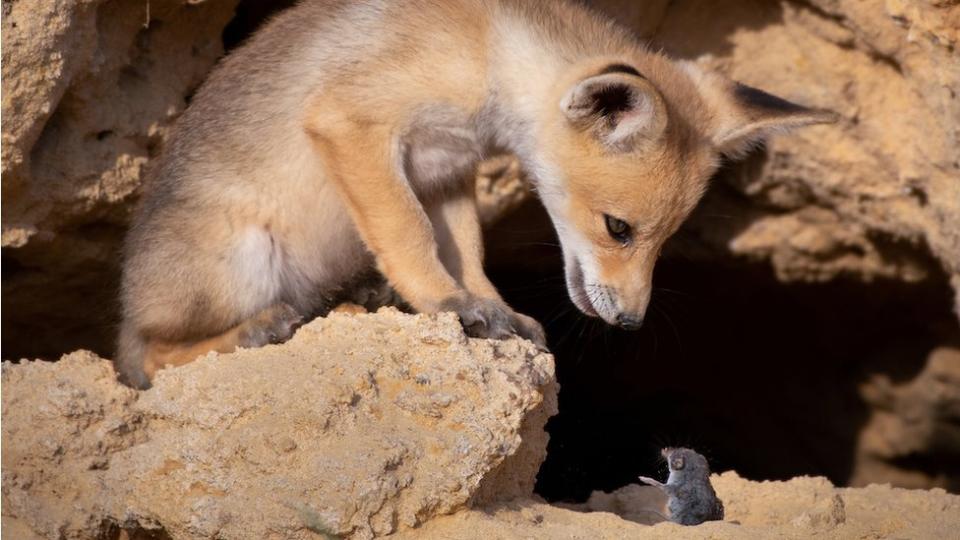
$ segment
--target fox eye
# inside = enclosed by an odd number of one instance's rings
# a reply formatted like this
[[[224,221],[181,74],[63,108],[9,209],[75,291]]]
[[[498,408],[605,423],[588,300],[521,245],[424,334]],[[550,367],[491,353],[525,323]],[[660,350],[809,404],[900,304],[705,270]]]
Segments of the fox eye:
[[[629,224],[624,221],[606,214],[604,215],[606,227],[609,234],[613,239],[623,244],[627,243],[630,239],[632,230]]]

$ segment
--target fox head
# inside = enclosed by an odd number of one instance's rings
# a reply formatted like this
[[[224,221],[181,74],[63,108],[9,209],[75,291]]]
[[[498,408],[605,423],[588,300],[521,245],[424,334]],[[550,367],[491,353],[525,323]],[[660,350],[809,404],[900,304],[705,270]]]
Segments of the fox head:
[[[835,121],[834,112],[808,109],[701,69],[691,63],[672,63],[664,59],[647,63],[650,73],[644,74],[628,61],[597,61],[573,70],[556,88],[540,138],[542,160],[538,190],[558,233],[563,251],[567,291],[579,311],[627,329],[640,328],[651,294],[653,268],[663,245],[695,207],[723,156],[740,156],[770,133],[805,125]]]

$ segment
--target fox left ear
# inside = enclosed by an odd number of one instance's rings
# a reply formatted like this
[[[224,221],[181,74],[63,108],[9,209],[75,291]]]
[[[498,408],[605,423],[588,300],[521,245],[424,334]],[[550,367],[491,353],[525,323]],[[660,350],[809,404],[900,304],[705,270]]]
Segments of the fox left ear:
[[[712,119],[709,136],[715,147],[721,154],[734,157],[745,153],[772,134],[786,132],[802,126],[837,122],[839,115],[829,110],[808,108],[788,101],[755,88],[732,81],[718,74],[702,72],[698,67],[690,67],[688,71],[694,79],[711,113]]]
[[[613,66],[610,71],[583,79],[568,90],[561,101],[560,106],[568,121],[578,128],[591,131],[607,148],[619,151],[629,151],[641,142],[660,139],[666,127],[667,113],[663,98],[655,87],[632,68]]]

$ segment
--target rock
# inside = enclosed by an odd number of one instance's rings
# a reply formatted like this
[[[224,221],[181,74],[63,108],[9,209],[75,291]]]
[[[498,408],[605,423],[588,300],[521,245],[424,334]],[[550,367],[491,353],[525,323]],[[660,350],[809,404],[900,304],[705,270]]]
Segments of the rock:
[[[189,94],[198,86],[223,50],[220,35],[232,13],[235,2],[182,2],[171,0],[140,2],[77,1],[66,4],[48,0],[28,0],[4,4],[3,41],[4,116],[17,120],[3,123],[3,197],[8,202],[3,220],[3,247],[22,247],[33,241],[48,242],[54,235],[76,233],[77,227],[95,222],[122,224],[139,185],[143,166],[156,152],[177,115],[185,108]]]
[[[25,0],[3,3],[2,37],[3,121],[2,132],[3,262],[7,270],[3,282],[3,308],[18,312],[16,320],[4,315],[3,327],[6,333],[31,336],[5,351],[6,357],[41,356],[52,358],[76,348],[95,348],[104,354],[112,350],[119,243],[140,189],[144,167],[158,152],[174,122],[223,51],[221,35],[237,1],[151,0],[146,2]]]
[[[944,473],[929,479],[927,468],[922,466],[923,460],[948,460],[960,443],[960,348],[941,347],[931,352],[919,373],[906,380],[898,380],[884,372],[872,373],[860,386],[860,395],[871,407],[871,414],[859,435],[854,469],[850,484],[856,486],[887,482],[903,487],[928,487],[932,485],[957,490],[957,477]],[[912,461],[920,461],[921,466],[903,467]]]
[[[516,157],[509,155],[501,155],[484,160],[478,167],[476,187],[477,202],[481,223],[488,225],[499,221],[507,215],[520,207],[524,202],[530,198],[531,193]]]
[[[110,362],[85,352],[72,353],[56,363],[3,364],[3,511],[17,528],[25,525],[42,537],[95,538],[111,528],[164,532],[174,538],[307,538],[316,533],[366,539],[418,525],[431,517],[463,508],[476,496],[529,496],[546,444],[542,423],[555,412],[555,386],[552,358],[519,338],[501,342],[466,338],[455,315],[411,316],[387,308],[376,314],[352,316],[338,313],[304,326],[287,344],[206,357],[180,368],[161,370],[152,389],[139,393],[117,384]]]
[[[495,505],[482,511],[471,510],[437,518],[415,531],[405,531],[393,537],[402,540],[417,538],[450,538],[483,540],[492,537],[501,538],[702,539],[833,538],[952,538],[960,522],[960,496],[950,495],[941,490],[912,491],[876,485],[865,488],[837,489],[823,478],[797,478],[784,482],[752,482],[730,472],[710,478],[719,496],[725,502],[727,518],[688,528],[666,521],[650,527],[633,521],[631,517],[650,506],[652,501],[638,490],[641,486],[628,486],[611,494],[594,494],[589,503],[578,510],[553,506],[531,499],[520,499]]]
[[[136,392],[117,383],[111,363],[84,350],[66,356],[58,363],[24,362],[18,366],[4,361],[2,375],[2,439],[5,447],[2,456],[2,497],[4,522],[10,515],[42,537],[93,538],[101,530],[109,504],[104,496],[103,474],[117,452],[147,440],[144,415],[133,409],[138,397]]]

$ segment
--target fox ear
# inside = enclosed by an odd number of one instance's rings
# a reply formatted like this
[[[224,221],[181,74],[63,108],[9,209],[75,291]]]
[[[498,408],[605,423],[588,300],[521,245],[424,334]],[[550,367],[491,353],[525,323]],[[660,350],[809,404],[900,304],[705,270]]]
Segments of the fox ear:
[[[801,126],[836,122],[839,117],[836,113],[822,109],[812,109],[799,105],[752,87],[732,81],[718,74],[704,72],[692,64],[688,64],[688,71],[694,79],[709,109],[712,120],[708,135],[716,149],[722,154],[734,157],[745,153],[760,143],[771,134],[785,132]]]
[[[653,85],[633,69],[622,68],[623,71],[604,73],[581,80],[567,91],[560,103],[561,109],[571,123],[580,128],[592,131],[604,144],[613,149],[627,151],[642,141],[655,140],[662,136],[667,122],[666,108],[662,97]]]

